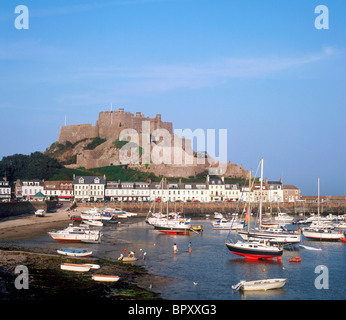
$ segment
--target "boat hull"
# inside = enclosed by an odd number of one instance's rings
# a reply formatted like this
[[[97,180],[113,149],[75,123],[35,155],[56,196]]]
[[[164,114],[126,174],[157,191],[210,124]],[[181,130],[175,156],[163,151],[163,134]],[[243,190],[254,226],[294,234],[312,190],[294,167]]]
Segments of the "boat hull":
[[[239,289],[239,290],[246,291],[263,291],[282,288],[285,284],[287,280],[288,279],[282,279],[278,278],[280,279],[269,279],[250,281],[244,281],[241,285]]]
[[[81,250],[65,249],[60,249],[56,252],[62,255],[70,256],[75,257],[90,257],[92,255],[92,251]]]
[[[171,234],[182,234],[187,235],[191,231],[189,225],[176,226],[164,225],[156,225],[155,224],[154,229],[157,230],[162,233]]]
[[[96,281],[107,282],[115,282],[119,280],[121,278],[117,276],[100,275],[92,275],[92,279]]]
[[[270,250],[269,248],[265,249],[258,249],[239,246],[240,245],[230,243],[226,243],[227,248],[233,253],[233,254],[245,257],[246,259],[253,260],[260,260],[258,259],[270,260],[276,257],[279,262],[283,253],[283,250],[277,249]]]
[[[82,272],[86,272],[90,270],[90,265],[76,264],[65,263],[61,264],[61,269],[64,270],[71,271]]]
[[[303,234],[305,238],[312,240],[327,241],[338,241],[343,238],[344,238],[344,234],[342,233],[331,232],[319,231],[315,231],[303,230]]]
[[[301,235],[299,234],[282,234],[278,233],[256,232],[249,232],[251,233],[239,231],[239,235],[245,240],[251,240],[249,241],[259,240],[267,240],[272,244],[277,244],[286,245],[300,243],[301,239]]]

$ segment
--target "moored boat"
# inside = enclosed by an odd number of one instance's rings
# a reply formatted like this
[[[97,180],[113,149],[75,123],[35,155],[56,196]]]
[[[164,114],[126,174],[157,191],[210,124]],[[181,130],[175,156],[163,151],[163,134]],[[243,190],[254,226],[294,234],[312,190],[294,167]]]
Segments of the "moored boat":
[[[333,229],[333,226],[326,225],[325,222],[327,220],[322,220],[320,216],[320,180],[318,177],[318,200],[317,198],[318,206],[318,213],[317,218],[310,227],[304,228],[303,227],[302,232],[305,238],[312,240],[327,241],[339,241],[340,239],[345,237],[342,231],[338,231]]]
[[[212,223],[213,227],[213,229],[226,230],[242,230],[244,226],[244,223],[236,219],[233,219],[230,221],[224,218],[217,220]]]
[[[92,279],[96,281],[107,282],[115,282],[119,280],[120,278],[119,276],[109,275],[94,275],[96,274],[92,275]]]
[[[92,251],[84,250],[73,249],[61,248],[62,249],[58,249],[57,252],[58,253],[62,255],[70,256],[75,257],[89,257],[92,255]]]
[[[69,225],[68,227],[62,230],[55,231],[49,232],[47,233],[55,240],[61,242],[85,242],[89,241],[93,242],[97,242],[101,240],[102,233],[98,230],[91,230],[88,226],[86,227],[80,227],[82,226],[77,227],[72,225]]]
[[[251,241],[239,241],[236,243],[232,243],[230,242],[226,243],[226,247],[234,254],[242,256],[249,260],[260,260],[258,259],[269,260],[275,258],[279,261],[281,261],[281,257],[283,253],[283,249],[279,247],[269,245],[269,242]]]
[[[90,265],[81,264],[63,263],[61,265],[61,269],[64,270],[71,271],[82,272],[86,272],[90,270]]]
[[[275,279],[267,279],[250,281],[246,281],[242,280],[238,284],[234,285],[232,285],[232,289],[234,290],[251,291],[263,291],[282,288],[285,284],[287,280],[288,279],[282,278],[277,278]]]

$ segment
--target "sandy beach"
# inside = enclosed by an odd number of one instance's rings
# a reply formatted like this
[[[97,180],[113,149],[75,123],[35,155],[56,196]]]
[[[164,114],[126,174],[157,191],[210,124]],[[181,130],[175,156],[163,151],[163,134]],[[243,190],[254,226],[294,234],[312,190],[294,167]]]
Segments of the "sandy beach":
[[[28,214],[20,215],[12,217],[8,217],[0,220],[0,240],[23,239],[34,237],[45,233],[52,229],[66,227],[71,221],[69,215],[80,215],[82,208],[78,208],[74,209],[76,211],[67,211],[68,207],[67,205],[66,208],[61,208],[54,212],[49,212],[43,217],[38,217],[33,214]]]

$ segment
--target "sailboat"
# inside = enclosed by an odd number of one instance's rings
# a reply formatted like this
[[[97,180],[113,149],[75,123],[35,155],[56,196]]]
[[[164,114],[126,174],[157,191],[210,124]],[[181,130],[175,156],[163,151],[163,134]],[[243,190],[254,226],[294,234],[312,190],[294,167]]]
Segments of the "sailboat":
[[[191,230],[190,219],[186,219],[179,216],[181,215],[174,213],[169,214],[168,201],[167,199],[167,207],[166,218],[159,219],[155,222],[153,223],[154,229],[159,231],[160,232],[168,234],[181,234],[188,235]],[[162,181],[162,196],[163,194],[163,185],[164,181]],[[168,194],[168,184],[167,186],[167,196]],[[162,203],[161,201],[161,205],[162,207]],[[168,200],[168,195],[167,198]]]
[[[245,240],[268,240],[270,244],[290,245],[298,243],[301,241],[301,236],[299,231],[289,231],[282,227],[265,227],[262,223],[262,192],[261,194],[260,200],[259,215],[259,229],[246,230],[238,231],[239,235]],[[263,157],[261,160],[261,190],[263,190]]]
[[[238,255],[243,256],[247,259],[251,260],[266,259],[270,259],[277,258],[278,261],[281,261],[281,257],[283,253],[283,249],[279,247],[271,245],[267,239],[263,239],[254,241],[250,241],[248,237],[247,241],[240,240],[235,243],[229,242],[231,241],[225,243],[226,247],[234,254]],[[248,225],[248,234],[249,232],[251,208],[250,194],[251,188],[251,169],[249,172],[249,205],[247,213],[245,219]],[[261,160],[261,166],[262,168],[261,172],[262,179],[263,177],[263,157]],[[262,209],[262,198],[261,196],[260,207],[260,213]],[[261,194],[262,192],[263,179],[261,180]]]
[[[325,241],[337,241],[344,237],[344,233],[340,231],[338,232],[335,230],[331,229],[324,226],[320,218],[320,180],[318,177],[318,214],[317,223],[313,226],[307,227],[302,229],[303,236],[304,235],[307,239]]]

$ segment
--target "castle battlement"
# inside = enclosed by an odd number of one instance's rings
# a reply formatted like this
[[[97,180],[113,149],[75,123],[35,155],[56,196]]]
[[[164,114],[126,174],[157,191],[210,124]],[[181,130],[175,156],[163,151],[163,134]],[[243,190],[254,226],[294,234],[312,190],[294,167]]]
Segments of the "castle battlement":
[[[124,111],[124,108],[119,108],[119,110],[111,111],[101,111],[99,114],[99,118],[96,122],[95,127],[91,124],[84,124],[64,126],[61,127],[59,135],[58,142],[62,144],[68,141],[74,143],[86,138],[94,138],[98,137],[103,138],[108,138],[118,136],[121,130],[126,129],[135,129],[140,135],[142,132],[142,121],[150,121],[150,133],[159,128],[167,129],[172,135],[173,131],[173,127],[172,122],[161,122],[161,114],[157,114],[154,118],[146,117],[140,112],[136,112],[136,114]]]

